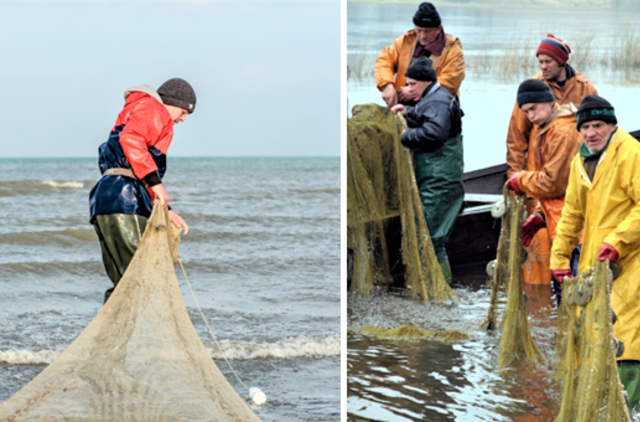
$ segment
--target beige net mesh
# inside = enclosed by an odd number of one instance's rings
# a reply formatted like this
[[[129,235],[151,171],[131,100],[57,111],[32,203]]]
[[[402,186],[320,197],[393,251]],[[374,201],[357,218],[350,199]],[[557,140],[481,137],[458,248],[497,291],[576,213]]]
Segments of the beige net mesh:
[[[623,387],[619,379],[616,357],[618,344],[613,335],[612,314],[609,297],[612,280],[612,275],[607,262],[599,262],[588,271],[574,278],[565,278],[563,285],[562,303],[559,312],[559,328],[556,343],[556,355],[554,361],[554,378],[562,384],[562,403],[556,422],[583,421],[597,421],[610,422],[631,420],[623,393]]]
[[[177,262],[177,241],[170,247],[167,239],[179,239],[177,233],[167,229],[168,218],[162,207],[155,206],[139,247],[125,274],[109,300],[85,329],[63,353],[26,386],[0,405],[0,421],[191,421],[260,421],[219,371],[197,334],[188,316],[178,285],[172,262]]]
[[[415,179],[410,151],[401,145],[400,137],[406,124],[401,117],[396,118],[387,108],[372,104],[354,106],[351,117],[347,123],[347,228],[348,249],[352,252],[351,277],[351,289],[366,297],[370,295],[376,282],[381,286],[389,285],[392,281],[390,257],[394,251],[389,251],[388,244],[390,221],[395,218],[400,218],[402,242],[400,250],[404,271],[404,282],[409,295],[427,301],[433,300],[437,303],[459,299],[445,281],[432,245]]]
[[[522,271],[523,256],[522,237],[522,226],[524,213],[525,199],[512,193],[505,186],[503,200],[506,206],[506,211],[502,218],[502,228],[492,282],[492,291],[488,313],[483,324],[488,330],[496,327],[499,299],[499,293],[507,283],[507,299],[503,314],[501,325],[502,334],[497,362],[497,366],[507,366],[517,360],[524,360],[535,363],[545,360],[544,356],[534,342],[531,336],[524,294],[524,289]]]

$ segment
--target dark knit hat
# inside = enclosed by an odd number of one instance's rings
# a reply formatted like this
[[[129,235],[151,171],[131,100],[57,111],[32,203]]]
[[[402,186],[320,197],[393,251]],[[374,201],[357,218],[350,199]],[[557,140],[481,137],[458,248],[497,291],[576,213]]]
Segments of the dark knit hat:
[[[543,40],[541,42],[536,52],[536,57],[540,54],[544,54],[549,56],[557,62],[558,62],[560,66],[564,66],[568,59],[571,52],[569,45],[565,43],[560,39],[551,34],[547,34],[547,37]]]
[[[194,90],[188,82],[180,78],[172,78],[163,83],[158,89],[157,91],[162,100],[165,105],[170,105],[186,109],[190,115],[194,111],[196,103],[196,95]]]
[[[435,7],[432,3],[428,2],[424,2],[420,4],[418,9],[414,15],[413,22],[416,26],[424,28],[435,28],[441,25],[441,20],[439,15]]]
[[[518,88],[517,97],[517,102],[519,107],[521,107],[525,104],[534,103],[555,102],[555,98],[549,87],[541,81],[536,79],[528,79],[521,83]]]
[[[432,65],[432,61],[426,57],[420,57],[413,62],[407,69],[405,72],[405,77],[417,80],[418,81],[436,81],[437,79],[436,73]]]
[[[589,121],[602,121],[606,123],[610,123],[617,124],[617,118],[616,118],[613,106],[604,98],[594,95],[587,95],[582,100],[578,109],[576,117],[577,125],[577,129],[580,130],[581,125]]]

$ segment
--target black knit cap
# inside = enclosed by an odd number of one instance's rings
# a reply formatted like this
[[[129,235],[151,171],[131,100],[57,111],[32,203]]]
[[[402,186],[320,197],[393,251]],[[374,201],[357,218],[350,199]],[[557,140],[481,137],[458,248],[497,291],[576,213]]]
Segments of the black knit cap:
[[[432,3],[428,2],[424,2],[420,4],[418,9],[414,15],[413,22],[416,26],[424,28],[433,28],[437,27],[441,25],[441,20],[439,15],[435,7]]]
[[[577,125],[577,129],[580,130],[581,125],[589,121],[602,121],[606,123],[610,123],[617,124],[617,118],[616,118],[613,106],[604,98],[591,94],[584,97],[581,102],[576,115]]]
[[[188,82],[180,78],[172,78],[163,83],[158,89],[157,91],[162,100],[165,105],[170,105],[186,109],[190,115],[194,111],[196,103],[196,95],[194,90]]]
[[[417,80],[418,81],[436,81],[437,79],[436,73],[432,65],[432,61],[426,57],[422,57],[417,59],[409,66],[405,72],[405,77]]]
[[[521,107],[525,104],[534,103],[554,102],[555,98],[549,87],[541,81],[536,79],[528,79],[521,83],[518,88],[517,99],[518,106]]]

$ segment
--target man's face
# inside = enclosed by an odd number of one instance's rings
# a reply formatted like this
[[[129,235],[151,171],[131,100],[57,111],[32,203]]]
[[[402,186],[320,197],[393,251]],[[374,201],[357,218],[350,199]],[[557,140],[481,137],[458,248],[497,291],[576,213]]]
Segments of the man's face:
[[[553,59],[549,56],[544,54],[539,54],[538,56],[539,66],[542,73],[544,79],[548,81],[555,81],[559,79],[564,72],[565,68],[559,65],[558,62]]]
[[[414,79],[406,77],[407,86],[409,90],[411,96],[414,101],[419,101],[427,87],[434,83],[431,81],[418,81]]]
[[[522,105],[521,109],[525,114],[530,122],[537,125],[540,125],[547,121],[553,111],[553,102],[545,102],[543,103],[527,103]]]
[[[175,124],[185,121],[186,118],[188,114],[188,111],[182,108],[170,105],[165,105],[165,106],[171,117],[171,119],[174,123]]]
[[[580,133],[586,146],[590,152],[600,151],[606,144],[616,125],[612,123],[606,123],[602,121],[595,120],[584,123],[580,126]]]
[[[436,38],[442,30],[442,24],[436,28],[425,28],[417,26],[414,26],[417,37],[418,42],[423,46],[430,44],[435,41]]]

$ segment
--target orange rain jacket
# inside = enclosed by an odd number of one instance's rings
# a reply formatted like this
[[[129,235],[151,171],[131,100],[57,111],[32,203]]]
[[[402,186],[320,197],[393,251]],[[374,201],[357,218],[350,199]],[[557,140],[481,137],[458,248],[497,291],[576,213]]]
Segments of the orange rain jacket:
[[[578,152],[582,139],[581,135],[576,129],[576,108],[572,103],[561,106],[556,105],[551,117],[550,122],[534,129],[535,139],[533,149],[534,165],[532,170],[520,172],[518,178],[519,187],[528,197],[532,197],[539,203],[538,207],[544,214],[551,241],[555,238],[555,229],[560,219],[571,166],[571,161]]]
[[[533,145],[536,136],[532,134],[532,123],[529,121],[516,102],[514,106],[510,120],[506,142],[507,148],[507,177],[511,177],[515,173],[521,171],[525,168],[525,158],[527,151],[533,150]],[[542,76],[541,72],[536,73],[532,78],[540,80],[549,86],[555,98],[557,104],[561,105],[571,103],[578,107],[585,96],[591,94],[598,95],[594,85],[582,74],[572,69],[575,75],[567,80],[563,89],[555,82],[546,81]],[[532,160],[526,158],[527,168],[531,168]]]
[[[406,85],[405,73],[413,56],[417,41],[416,31],[412,29],[396,39],[392,45],[383,48],[374,65],[374,71],[377,88],[381,91],[390,83],[394,84],[396,91]],[[446,41],[445,46],[440,56],[430,55],[440,85],[444,87],[459,100],[459,88],[465,76],[465,66],[461,43],[458,38],[449,34],[445,34]]]
[[[527,248],[527,259],[523,265],[523,278],[525,283],[547,285],[551,279],[550,262],[550,251],[564,202],[564,196],[568,183],[571,161],[576,154],[582,141],[580,134],[576,129],[576,108],[571,104],[560,106],[556,105],[550,122],[540,127],[534,125],[530,135],[534,141],[531,149],[534,153],[529,155],[528,171],[521,171],[518,180],[518,184],[527,197],[532,197],[528,211],[538,210],[544,213],[546,225],[538,231]]]

